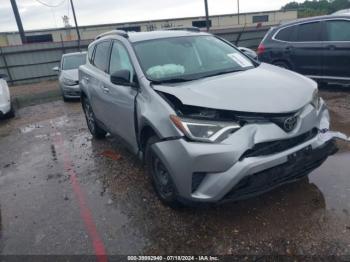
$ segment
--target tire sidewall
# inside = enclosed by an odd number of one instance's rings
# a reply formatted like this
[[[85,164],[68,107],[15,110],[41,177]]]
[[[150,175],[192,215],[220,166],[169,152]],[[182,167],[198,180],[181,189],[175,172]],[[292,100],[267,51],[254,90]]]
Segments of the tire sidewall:
[[[156,137],[151,137],[147,142],[145,149],[145,160],[147,175],[151,178],[152,182],[152,184],[158,196],[162,202],[169,206],[174,207],[179,207],[180,205],[179,201],[178,200],[178,195],[176,187],[170,175],[169,176],[170,183],[172,184],[173,189],[173,193],[172,195],[168,197],[164,197],[159,191],[156,180],[157,178],[155,174],[154,173],[153,166],[153,162],[155,157],[159,159],[163,164],[166,167],[162,161],[162,160],[156,153],[152,148],[152,145],[158,141],[160,140]]]
[[[104,138],[106,134],[107,133],[103,130],[97,125],[96,118],[93,111],[90,103],[88,99],[86,98],[85,97],[82,101],[84,114],[85,114],[85,118],[87,123],[88,128],[90,132],[93,136],[94,138],[99,139]],[[87,110],[86,106],[88,105],[91,111],[94,122],[93,124],[94,126],[93,130],[91,130],[91,127],[88,121],[86,113],[87,114],[86,110]]]

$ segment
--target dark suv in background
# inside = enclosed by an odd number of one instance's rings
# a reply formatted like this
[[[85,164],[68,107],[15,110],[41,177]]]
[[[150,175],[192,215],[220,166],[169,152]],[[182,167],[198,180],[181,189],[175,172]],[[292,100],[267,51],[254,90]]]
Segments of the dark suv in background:
[[[343,15],[341,16],[333,15],[296,20],[270,29],[258,48],[258,55],[260,61],[269,63],[292,70],[312,78],[321,82],[350,85],[350,15]]]

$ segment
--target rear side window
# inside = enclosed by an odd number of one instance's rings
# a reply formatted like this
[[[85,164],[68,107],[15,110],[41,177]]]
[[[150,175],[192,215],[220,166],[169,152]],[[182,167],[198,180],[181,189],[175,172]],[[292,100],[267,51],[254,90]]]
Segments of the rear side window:
[[[298,25],[297,28],[297,34],[296,41],[299,42],[311,42],[320,41],[321,39],[321,23],[319,22],[314,22],[310,23],[307,23]]]
[[[335,20],[333,21],[326,21],[326,41],[350,41],[350,21]]]
[[[104,41],[106,42],[102,42],[96,45],[94,59],[94,63],[93,63],[96,67],[105,72],[107,71],[107,65],[108,57],[109,53],[110,41]]]
[[[276,34],[275,39],[285,41],[295,41],[295,34],[294,36],[296,26],[292,26],[283,29],[279,31],[277,35]]]

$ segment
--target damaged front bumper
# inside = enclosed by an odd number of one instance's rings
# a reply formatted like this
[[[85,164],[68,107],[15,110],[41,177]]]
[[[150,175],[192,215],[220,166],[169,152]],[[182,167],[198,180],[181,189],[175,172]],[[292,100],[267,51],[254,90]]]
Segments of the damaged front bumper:
[[[153,145],[153,149],[162,160],[168,169],[176,186],[180,199],[196,202],[216,202],[242,199],[268,191],[276,187],[303,177],[322,164],[328,157],[337,151],[334,141],[337,137],[349,142],[349,138],[342,134],[328,131],[329,127],[329,115],[324,103],[318,112],[307,106],[299,116],[300,120],[297,127],[292,133],[288,134],[272,123],[247,125],[224,141],[216,144],[210,144],[191,142],[184,139],[179,139],[159,142]],[[268,148],[268,151],[260,150],[262,148]],[[260,149],[252,151],[255,148]]]

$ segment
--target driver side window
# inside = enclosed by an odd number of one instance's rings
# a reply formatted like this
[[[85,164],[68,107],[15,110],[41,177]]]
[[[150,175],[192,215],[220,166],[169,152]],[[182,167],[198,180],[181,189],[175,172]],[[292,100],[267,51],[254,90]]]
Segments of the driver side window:
[[[132,82],[134,74],[134,70],[131,63],[128,53],[125,47],[120,43],[115,41],[113,44],[111,54],[109,70],[109,73],[112,74],[118,71],[123,70],[129,70],[130,72],[130,82]]]

